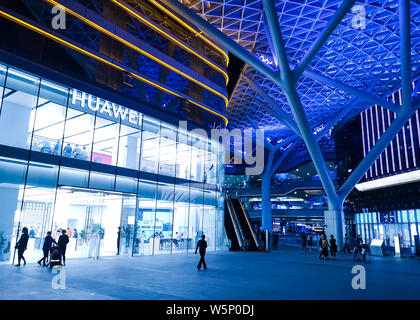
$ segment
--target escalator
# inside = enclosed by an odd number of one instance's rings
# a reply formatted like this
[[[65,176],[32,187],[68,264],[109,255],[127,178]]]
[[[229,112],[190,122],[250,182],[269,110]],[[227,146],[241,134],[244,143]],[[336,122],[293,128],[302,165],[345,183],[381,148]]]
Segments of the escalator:
[[[228,238],[231,240],[230,250],[256,250],[260,247],[255,234],[249,222],[249,219],[245,211],[239,198],[235,198],[227,197],[225,207],[225,226]]]
[[[227,238],[230,240],[230,250],[235,251],[240,250],[241,248],[241,244],[240,246],[238,235],[236,231],[235,230],[235,226],[229,210],[228,207],[228,201],[226,201],[225,204],[225,210],[224,221]]]

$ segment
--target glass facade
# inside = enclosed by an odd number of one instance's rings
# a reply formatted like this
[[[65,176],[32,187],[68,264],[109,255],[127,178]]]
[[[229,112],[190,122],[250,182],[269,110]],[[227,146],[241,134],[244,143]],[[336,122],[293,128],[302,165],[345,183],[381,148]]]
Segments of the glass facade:
[[[64,228],[70,238],[67,257],[96,257],[116,254],[118,245],[122,254],[150,254],[184,252],[194,250],[198,238],[204,233],[207,237],[209,250],[222,249],[224,237],[223,194],[221,187],[224,175],[221,165],[223,150],[219,143],[127,108],[80,91],[57,84],[11,67],[0,65],[0,198],[4,205],[0,227],[6,246],[0,259],[13,260],[14,243],[22,228],[26,226],[30,232],[27,256],[31,262],[37,260],[42,256],[42,243],[47,231],[52,231],[54,237]]]
[[[420,213],[420,209],[412,209],[410,210],[402,210],[382,212],[369,212],[366,210],[362,213],[355,214],[356,227],[356,231],[363,239],[365,241],[370,243],[372,239],[381,239],[385,241],[385,245],[390,246],[394,246],[394,236],[399,236],[401,247],[410,247],[415,245],[415,241],[414,237],[419,234]]]

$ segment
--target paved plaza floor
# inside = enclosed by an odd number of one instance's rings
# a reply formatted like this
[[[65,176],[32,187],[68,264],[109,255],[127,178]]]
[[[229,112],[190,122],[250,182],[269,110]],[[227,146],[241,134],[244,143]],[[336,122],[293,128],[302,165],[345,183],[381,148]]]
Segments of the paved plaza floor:
[[[322,261],[317,258],[318,252],[303,254],[299,248],[289,247],[281,247],[272,253],[249,252],[211,252],[207,254],[208,271],[199,271],[195,268],[200,256],[191,254],[180,254],[134,257],[111,257],[98,260],[80,259],[68,260],[65,270],[66,280],[66,289],[62,290],[53,289],[51,285],[53,274],[36,264],[29,264],[20,268],[9,265],[0,265],[0,299],[191,299],[270,299],[420,299],[420,260],[407,258],[399,259],[391,257],[372,257],[372,262],[366,265],[366,290],[354,290],[351,285],[354,275],[350,272],[355,264],[350,255],[339,254],[336,261]]]

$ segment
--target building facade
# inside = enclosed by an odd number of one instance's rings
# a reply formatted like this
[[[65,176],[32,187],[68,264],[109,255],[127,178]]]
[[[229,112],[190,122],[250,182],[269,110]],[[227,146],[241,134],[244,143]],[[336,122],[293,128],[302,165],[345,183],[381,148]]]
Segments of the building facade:
[[[93,258],[118,254],[137,255],[184,252],[193,251],[202,234],[206,235],[209,250],[225,249],[223,176],[223,146],[209,137],[209,128],[226,126],[225,107],[226,84],[225,69],[218,64],[227,63],[220,49],[201,38],[189,41],[194,31],[166,12],[167,22],[157,22],[164,9],[147,4],[156,13],[147,18],[138,2],[106,1],[18,1],[20,6],[0,7],[0,22],[3,28],[12,28],[21,39],[6,38],[0,46],[0,197],[2,205],[0,224],[0,261],[13,263],[16,258],[13,249],[23,227],[28,227],[30,236],[26,258],[33,262],[41,258],[43,238],[49,230],[57,240],[60,230],[65,230],[70,239],[66,254],[68,258]],[[65,6],[67,21],[65,30],[56,30],[51,27],[52,4]],[[40,40],[27,52],[17,44],[24,41]],[[59,60],[51,56],[51,52],[60,53]],[[24,5],[28,10],[18,11]]]
[[[419,235],[420,210],[418,197],[420,176],[419,172],[420,150],[420,136],[419,115],[417,111],[407,122],[400,131],[365,174],[364,178],[356,185],[356,190],[349,196],[355,211],[354,218],[356,233],[362,237],[364,241],[369,243],[374,239],[383,239],[386,246],[394,246],[394,237],[398,236],[400,245],[405,248],[412,248],[415,244],[415,237]],[[360,132],[362,144],[363,157],[368,153],[396,117],[394,113],[379,106],[375,105],[362,112],[360,116]],[[401,104],[401,89],[387,98],[395,103]],[[417,80],[412,83],[413,91],[417,88]]]

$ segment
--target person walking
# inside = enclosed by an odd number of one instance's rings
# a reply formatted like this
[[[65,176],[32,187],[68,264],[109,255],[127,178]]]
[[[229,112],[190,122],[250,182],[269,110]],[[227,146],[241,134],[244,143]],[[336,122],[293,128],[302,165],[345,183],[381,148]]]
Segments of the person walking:
[[[44,242],[42,250],[43,250],[43,258],[41,259],[37,262],[39,265],[46,266],[46,261],[48,258],[48,257],[52,244],[53,243],[57,244],[57,242],[52,238],[50,230],[49,232],[48,230],[47,235],[44,239]],[[41,263],[42,261],[42,265]]]
[[[121,233],[121,227],[118,227],[117,238],[117,255],[121,254],[120,253],[120,249]]]
[[[356,261],[361,261],[362,246],[363,242],[362,238],[358,235],[356,236],[355,245],[353,251],[353,259]]]
[[[197,266],[197,270],[201,270],[201,268],[202,264],[204,268],[206,271],[207,267],[205,260],[205,255],[207,246],[207,242],[205,240],[205,235],[203,234],[201,238],[197,243],[195,254],[197,254],[197,250],[199,250],[200,258],[200,260]]]
[[[307,251],[307,241],[306,234],[303,232],[301,235],[302,244],[303,252],[306,253]]]
[[[336,240],[332,234],[330,237],[330,250],[332,259],[334,259],[335,261],[337,250]]]
[[[325,234],[324,233],[320,239],[319,243],[321,252],[320,253],[319,258],[324,260],[328,260],[328,242],[327,238]]]
[[[350,250],[350,245],[349,238],[347,234],[347,232],[345,235],[343,249],[342,247],[342,252],[347,253],[351,254],[349,253],[351,252]]]
[[[69,243],[69,238],[66,233],[66,231],[64,228],[62,231],[62,235],[60,235],[58,242],[58,250],[60,253],[62,257],[63,261],[63,265],[65,266],[65,256],[67,244]]]
[[[313,241],[312,234],[309,234],[308,241],[307,245],[308,245],[310,253],[312,251]]]
[[[27,249],[27,245],[29,238],[28,232],[28,228],[27,227],[23,227],[22,230],[22,234],[20,238],[15,247],[18,251],[18,264],[16,265],[17,267],[20,266],[20,261],[22,260],[24,261],[24,265],[26,265],[26,261],[23,255],[25,250]]]
[[[276,232],[274,233],[273,234],[273,247],[274,249],[278,249],[279,234]]]
[[[362,244],[361,255],[362,255],[362,259],[363,263],[370,263],[369,256],[371,252],[370,247],[368,243],[364,243],[366,244]]]

